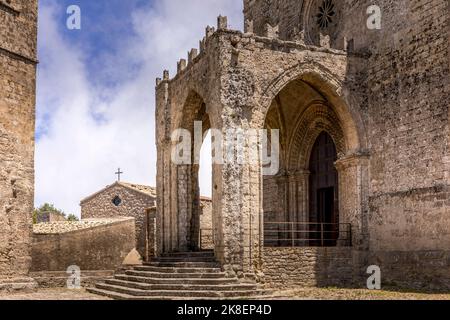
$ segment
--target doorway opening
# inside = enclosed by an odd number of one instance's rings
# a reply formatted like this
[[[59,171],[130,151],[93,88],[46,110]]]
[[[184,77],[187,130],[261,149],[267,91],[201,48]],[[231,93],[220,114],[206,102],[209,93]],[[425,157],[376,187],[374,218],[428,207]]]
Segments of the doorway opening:
[[[310,172],[310,215],[311,231],[314,235],[313,239],[310,243],[311,246],[336,246],[339,235],[339,219],[338,186],[338,173],[334,164],[337,160],[337,156],[336,147],[330,135],[323,131],[318,137],[312,149],[309,168]]]

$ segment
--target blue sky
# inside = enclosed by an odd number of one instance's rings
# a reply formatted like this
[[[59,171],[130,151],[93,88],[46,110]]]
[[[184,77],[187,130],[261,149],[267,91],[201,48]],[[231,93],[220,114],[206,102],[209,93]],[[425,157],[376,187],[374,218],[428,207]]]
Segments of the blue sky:
[[[156,149],[154,139],[154,90],[155,78],[161,76],[163,69],[168,69],[174,74],[177,60],[186,56],[188,49],[198,46],[198,41],[203,37],[205,25],[215,25],[218,14],[227,15],[232,29],[242,29],[242,0],[87,0],[83,1],[67,0],[40,0],[38,50],[39,58],[37,92],[36,170],[36,206],[49,201],[69,213],[79,214],[79,200],[115,181],[114,171],[120,166],[125,173],[123,179],[130,182],[154,185],[156,174]],[[69,30],[66,26],[67,15],[66,10],[69,5],[78,5],[81,9],[81,30]],[[210,194],[210,173],[208,160],[201,167],[202,194]],[[202,152],[207,155],[207,147]]]

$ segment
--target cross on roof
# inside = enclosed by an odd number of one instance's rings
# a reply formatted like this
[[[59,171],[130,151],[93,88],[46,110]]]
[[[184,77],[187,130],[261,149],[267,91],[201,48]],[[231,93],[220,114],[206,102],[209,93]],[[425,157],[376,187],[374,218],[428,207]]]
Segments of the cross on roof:
[[[119,167],[118,170],[115,174],[118,176],[118,180],[116,180],[120,182],[120,178],[121,174],[123,174],[123,172],[121,172],[121,169]]]

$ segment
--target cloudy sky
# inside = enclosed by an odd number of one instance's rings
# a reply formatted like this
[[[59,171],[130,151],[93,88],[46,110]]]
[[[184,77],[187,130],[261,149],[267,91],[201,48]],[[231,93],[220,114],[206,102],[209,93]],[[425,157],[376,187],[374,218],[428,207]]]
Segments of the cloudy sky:
[[[177,60],[186,56],[189,49],[197,46],[203,36],[206,25],[215,25],[218,14],[228,15],[231,28],[242,29],[242,0],[67,0],[41,0],[39,11],[39,59],[37,91],[36,172],[36,207],[48,201],[68,213],[80,214],[79,201],[90,194],[114,182],[116,178],[114,174],[119,166],[124,172],[123,181],[155,185],[156,171],[156,154],[154,126],[154,92],[155,78],[161,76],[163,69],[169,69],[174,75]],[[78,5],[81,9],[81,30],[68,30],[66,26],[67,15],[66,10],[69,5]],[[202,194],[210,195],[210,179],[209,164],[207,160],[201,166]],[[207,147],[202,151],[206,160],[208,152]]]

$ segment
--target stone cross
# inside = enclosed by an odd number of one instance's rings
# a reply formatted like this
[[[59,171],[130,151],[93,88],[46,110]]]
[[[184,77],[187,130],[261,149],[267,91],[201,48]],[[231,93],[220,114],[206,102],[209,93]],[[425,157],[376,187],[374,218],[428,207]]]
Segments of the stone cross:
[[[123,172],[121,172],[120,168],[117,169],[119,170],[115,173],[118,177],[118,181],[120,182],[120,178],[121,174],[123,174]]]

